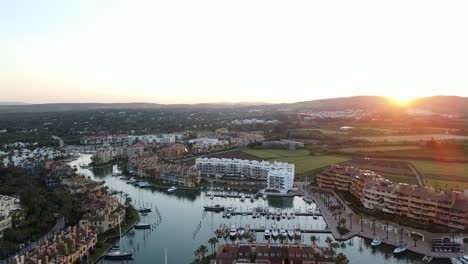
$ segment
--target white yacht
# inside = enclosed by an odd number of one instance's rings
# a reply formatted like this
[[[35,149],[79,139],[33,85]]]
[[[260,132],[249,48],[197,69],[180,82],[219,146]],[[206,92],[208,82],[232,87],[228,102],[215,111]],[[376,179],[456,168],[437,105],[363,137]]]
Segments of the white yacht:
[[[237,234],[237,228],[236,230],[235,226],[232,226],[230,230],[229,234],[231,238],[235,238]]]
[[[286,238],[287,237],[287,233],[285,229],[281,228],[280,232],[280,236],[283,238]]]
[[[242,203],[243,202],[245,201],[245,196],[246,195],[242,194],[240,199]]]
[[[288,238],[291,240],[293,239],[295,234],[294,230],[291,229],[287,231]]]
[[[395,248],[393,252],[395,253],[393,254],[399,254],[404,252],[408,249],[403,245],[400,245],[396,248]]]
[[[270,239],[271,234],[269,229],[265,229],[264,234],[264,236],[266,240]]]
[[[372,242],[371,241],[371,246],[375,247],[380,245],[380,244],[383,242],[378,239],[379,238],[374,238]]]
[[[237,231],[238,233],[238,235],[241,239],[243,237],[245,233],[245,229],[242,227],[240,227]]]
[[[275,238],[275,241],[278,237],[279,233],[277,228],[274,228],[271,234],[274,240]]]
[[[178,189],[174,186],[170,187],[167,191],[168,193],[172,193],[176,191]]]

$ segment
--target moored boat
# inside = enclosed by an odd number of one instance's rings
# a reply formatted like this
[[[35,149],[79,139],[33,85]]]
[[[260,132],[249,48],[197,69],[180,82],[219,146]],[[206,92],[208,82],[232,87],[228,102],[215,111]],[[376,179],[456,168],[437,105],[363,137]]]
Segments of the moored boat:
[[[105,259],[112,260],[127,260],[132,258],[133,253],[118,251],[120,250],[111,250],[113,251],[108,251],[104,256]]]
[[[217,204],[213,206],[204,206],[204,210],[206,211],[210,211],[219,212],[224,211],[224,206],[222,206],[218,204]]]
[[[378,239],[376,238],[375,237],[371,243],[371,246],[375,247],[380,245],[382,242]]]
[[[232,238],[235,238],[237,234],[237,228],[236,230],[235,226],[232,226],[229,232],[229,236]]]
[[[265,229],[264,234],[264,236],[266,240],[270,239],[271,235],[271,234],[269,229]]]
[[[134,225],[134,229],[150,229],[151,227],[151,225],[149,224],[142,223],[138,223]]]
[[[170,187],[167,191],[168,193],[172,193],[176,191],[178,189],[174,186]]]
[[[408,249],[403,245],[398,246],[397,248],[395,248],[393,252],[395,253],[393,254],[400,254],[406,251]]]

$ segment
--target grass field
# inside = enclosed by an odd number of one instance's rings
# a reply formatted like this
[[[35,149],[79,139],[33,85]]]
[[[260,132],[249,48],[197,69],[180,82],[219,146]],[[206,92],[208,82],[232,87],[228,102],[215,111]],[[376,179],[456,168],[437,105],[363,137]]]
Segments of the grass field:
[[[426,179],[425,182],[426,186],[430,186],[435,188],[438,189],[442,188],[444,191],[447,187],[448,190],[461,190],[468,189],[468,181],[463,182],[457,181],[448,181],[432,179]]]
[[[467,182],[468,180],[468,163],[449,163],[433,161],[422,161],[412,160],[410,161],[413,165],[418,171],[420,173],[424,175],[445,175],[462,176],[466,177]]]
[[[433,139],[436,140],[446,140],[450,139],[463,140],[468,140],[468,136],[451,135],[441,134],[423,134],[419,135],[405,135],[383,136],[375,136],[357,137],[353,137],[356,139],[360,139],[377,142],[378,141],[396,142],[405,141],[418,141],[422,140],[425,141]]]
[[[259,157],[269,161],[275,161],[291,163],[295,164],[295,171],[296,175],[302,174],[322,168],[334,164],[350,160],[349,158],[344,157],[327,155],[321,156],[313,156],[309,155],[309,151],[305,150],[287,150],[265,149],[248,149],[242,151],[248,154]]]
[[[381,174],[383,177],[393,182],[404,183],[415,185],[419,184],[416,178],[416,177],[401,176],[397,175],[387,174]]]
[[[410,150],[418,149],[421,147],[417,146],[380,146],[375,147],[351,147],[340,149],[340,151],[349,152],[366,152],[385,151],[391,151]]]

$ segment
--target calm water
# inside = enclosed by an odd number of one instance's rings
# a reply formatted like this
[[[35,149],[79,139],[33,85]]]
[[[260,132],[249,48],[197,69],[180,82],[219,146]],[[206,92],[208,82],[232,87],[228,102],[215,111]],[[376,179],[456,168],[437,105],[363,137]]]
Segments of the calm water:
[[[126,183],[116,177],[111,177],[112,172],[117,166],[94,170],[82,169],[78,167],[78,172],[98,180],[104,180],[111,189],[121,190],[130,195],[136,208],[142,204],[152,207],[154,211],[143,217],[143,222],[154,225],[153,230],[130,230],[122,239],[122,246],[124,250],[134,252],[134,259],[130,261],[123,261],[119,263],[164,263],[164,255],[167,248],[168,263],[190,263],[195,259],[194,252],[202,243],[211,249],[208,239],[214,236],[214,232],[221,224],[241,226],[248,224],[252,227],[258,227],[263,224],[269,227],[276,223],[279,227],[290,228],[297,226],[312,229],[322,229],[326,226],[322,218],[315,220],[311,217],[299,217],[291,220],[281,219],[281,221],[262,219],[254,219],[250,216],[236,216],[229,219],[222,218],[222,214],[208,212],[204,214],[203,205],[220,204],[244,209],[256,206],[269,206],[272,213],[276,207],[291,211],[298,208],[304,211],[309,207],[301,198],[270,198],[265,201],[261,198],[253,203],[249,201],[242,202],[236,198],[216,198],[212,200],[202,191],[185,191],[179,190],[172,194],[168,194],[164,190],[142,189]],[[376,249],[370,247],[370,240],[356,237],[343,243],[338,251],[347,255],[351,264],[408,263],[422,263],[420,255],[409,252],[402,256],[396,257],[392,254],[394,247],[383,245]],[[90,162],[90,155],[82,155],[79,159],[70,163],[72,166]],[[318,244],[324,246],[327,234],[319,235]],[[258,233],[257,242],[264,242],[263,233]],[[308,237],[312,234],[306,234],[302,236],[305,243],[310,244]],[[448,261],[434,260],[430,263],[451,263]],[[99,263],[114,263],[119,261],[103,260]],[[160,221],[155,209],[156,207],[160,214]],[[220,243],[225,242],[221,238]],[[228,239],[229,244],[233,242]]]

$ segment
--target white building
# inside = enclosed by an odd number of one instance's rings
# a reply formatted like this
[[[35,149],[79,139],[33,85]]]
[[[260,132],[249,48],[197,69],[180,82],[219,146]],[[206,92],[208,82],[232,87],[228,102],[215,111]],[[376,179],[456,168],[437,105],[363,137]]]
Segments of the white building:
[[[216,176],[216,175],[229,176],[241,176],[266,179],[267,181],[267,189],[272,189],[280,191],[281,193],[285,193],[293,187],[294,177],[294,164],[279,162],[275,162],[271,163],[266,161],[249,160],[217,158],[198,158],[196,161],[196,167],[200,170],[202,174]]]
[[[190,138],[189,143],[193,144],[206,145],[215,145],[220,144],[220,140],[216,138],[213,138],[203,137],[201,138],[191,139]]]
[[[20,199],[8,196],[2,195],[0,195],[0,238],[4,237],[3,236],[3,232],[7,229],[12,228],[12,215],[11,211],[13,211],[21,208],[20,201]]]
[[[132,145],[139,142],[148,143],[155,143],[168,144],[175,143],[177,135],[173,134],[161,134],[159,135],[149,135],[129,136],[128,139],[128,145]]]
[[[288,191],[289,190],[293,188],[294,180],[294,173],[290,174],[287,170],[283,169],[273,169],[268,171],[267,182],[267,190],[276,190],[280,192],[281,193],[287,193]]]

